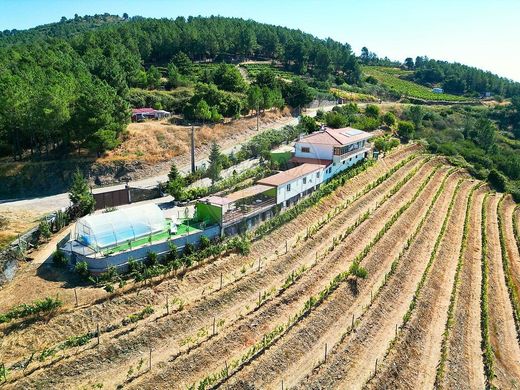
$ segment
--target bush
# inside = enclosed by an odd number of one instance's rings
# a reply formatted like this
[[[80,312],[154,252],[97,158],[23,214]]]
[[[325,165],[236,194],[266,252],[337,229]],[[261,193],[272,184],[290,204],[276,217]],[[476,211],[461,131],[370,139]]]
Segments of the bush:
[[[51,228],[50,224],[45,217],[40,222],[38,228],[39,237],[45,239],[43,240],[48,240],[51,236]]]
[[[186,243],[184,247],[183,253],[185,256],[189,256],[195,252],[195,246],[191,243]]]
[[[501,173],[497,170],[496,169],[492,169],[489,174],[488,176],[488,180],[492,187],[496,190],[500,192],[505,192],[507,189],[507,178]]]
[[[380,115],[380,109],[378,106],[371,104],[370,104],[366,106],[365,110],[365,114],[366,116],[371,118],[378,119]]]
[[[146,258],[146,264],[148,267],[152,267],[158,265],[158,257],[156,252],[148,252]]]
[[[81,261],[76,263],[75,268],[74,268],[76,273],[80,275],[81,277],[86,278],[90,275],[89,268],[88,270],[88,265],[86,261]]]
[[[62,251],[58,249],[58,250],[54,252],[52,258],[53,264],[59,267],[64,267],[68,265],[68,259]]]
[[[398,124],[398,135],[406,142],[407,142],[414,137],[415,133],[415,127],[413,123],[408,121],[400,121]]]
[[[199,244],[199,248],[202,250],[208,248],[211,244],[211,242],[209,238],[205,236],[201,236],[200,239]]]

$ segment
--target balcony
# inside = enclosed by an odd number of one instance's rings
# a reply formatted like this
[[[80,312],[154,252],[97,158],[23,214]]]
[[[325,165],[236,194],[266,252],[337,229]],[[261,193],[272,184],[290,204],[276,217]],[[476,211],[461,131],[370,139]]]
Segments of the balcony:
[[[337,163],[346,159],[352,157],[361,153],[365,153],[371,150],[371,148],[366,146],[364,147],[358,148],[339,155],[334,154],[333,158],[333,162]]]
[[[225,213],[223,217],[223,225],[228,226],[242,220],[247,219],[270,209],[277,204],[275,198],[270,198],[265,200],[258,200],[246,205],[238,206],[236,208]]]

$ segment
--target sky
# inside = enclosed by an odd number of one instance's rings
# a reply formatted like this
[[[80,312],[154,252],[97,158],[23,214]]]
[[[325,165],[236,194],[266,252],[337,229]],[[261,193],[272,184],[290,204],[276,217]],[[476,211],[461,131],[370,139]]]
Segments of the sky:
[[[63,16],[71,18],[76,14],[81,15],[101,13],[108,13],[121,15],[125,12],[132,16],[175,18],[179,16],[217,15],[242,18],[299,29],[321,38],[330,38],[345,43],[349,43],[358,55],[364,45],[379,56],[401,61],[408,57],[422,55],[441,60],[454,61],[488,70],[505,77],[520,81],[520,54],[518,41],[520,37],[520,0],[330,0],[326,1],[310,0],[219,0],[49,0],[0,0],[0,30],[11,29],[25,29],[42,24],[58,21]]]

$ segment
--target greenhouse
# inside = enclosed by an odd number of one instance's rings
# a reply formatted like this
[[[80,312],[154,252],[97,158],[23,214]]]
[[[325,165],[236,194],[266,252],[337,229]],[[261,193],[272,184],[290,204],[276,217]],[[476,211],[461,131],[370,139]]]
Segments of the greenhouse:
[[[115,247],[121,244],[132,242],[144,237],[150,237],[157,233],[163,232],[169,228],[161,209],[155,204],[147,204],[139,206],[126,208],[106,213],[86,216],[80,219],[76,224],[75,235],[74,239],[79,243],[97,251]]]

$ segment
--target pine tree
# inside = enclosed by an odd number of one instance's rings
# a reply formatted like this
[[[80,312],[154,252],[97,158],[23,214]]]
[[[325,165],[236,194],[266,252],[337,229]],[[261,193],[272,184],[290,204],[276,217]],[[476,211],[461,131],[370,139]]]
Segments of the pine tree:
[[[85,215],[93,211],[95,206],[95,201],[93,196],[90,192],[89,186],[87,181],[82,174],[78,168],[73,176],[73,181],[69,191],[69,197],[74,206],[78,207],[82,215]]]
[[[221,169],[222,171],[221,155],[220,148],[216,142],[213,142],[210,153],[209,158],[209,166],[208,171],[209,177],[212,181],[212,184],[219,180]]]

